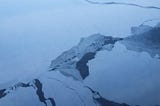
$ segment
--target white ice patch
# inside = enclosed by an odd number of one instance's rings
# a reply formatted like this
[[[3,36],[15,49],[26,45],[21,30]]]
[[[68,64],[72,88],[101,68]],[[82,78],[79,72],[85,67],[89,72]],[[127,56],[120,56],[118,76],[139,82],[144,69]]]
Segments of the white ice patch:
[[[86,78],[85,83],[95,90],[100,91],[101,95],[110,100],[111,100],[122,103],[124,102],[129,104],[132,105],[136,105],[149,106],[157,104],[160,104],[160,102],[158,98],[160,98],[160,94],[157,92],[160,92],[160,83],[159,79],[160,71],[160,62],[158,59],[152,58],[149,54],[144,52],[140,53],[127,50],[122,44],[118,43],[117,43],[115,47],[112,51],[102,51],[97,54],[95,59],[94,59],[89,62],[90,71],[90,75]]]

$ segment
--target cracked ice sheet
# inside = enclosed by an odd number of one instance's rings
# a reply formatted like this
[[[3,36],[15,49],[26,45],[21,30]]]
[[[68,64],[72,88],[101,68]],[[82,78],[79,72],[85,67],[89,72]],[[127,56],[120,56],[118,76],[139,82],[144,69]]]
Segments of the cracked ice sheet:
[[[160,94],[157,92],[160,92],[160,83],[159,79],[160,71],[159,73],[160,67],[160,60],[151,57],[148,53],[144,52],[140,53],[132,51],[127,50],[123,44],[117,43],[113,49],[112,51],[102,51],[97,54],[95,59],[94,59],[89,62],[90,76],[85,79],[84,83],[97,91],[99,91],[102,96],[110,100],[115,101],[121,103],[127,103],[131,105],[151,106],[153,105],[160,104],[159,97],[160,99]]]
[[[0,46],[1,50],[0,55],[0,87],[7,85],[3,83],[14,83],[25,79],[29,80],[35,77],[42,72],[47,71],[49,65],[51,60],[60,54],[64,51],[70,48],[74,45],[76,45],[80,38],[96,33],[100,33],[106,35],[122,37],[127,36],[130,32],[130,27],[139,25],[146,20],[160,17],[159,11],[151,9],[144,9],[128,6],[117,6],[119,5],[103,6],[93,5],[85,2],[82,0],[70,0],[68,3],[64,0],[63,1],[60,2],[50,3],[53,4],[52,8],[42,9],[44,8],[32,11],[24,12],[24,14],[18,13],[6,18],[0,19]],[[28,7],[32,6],[30,2],[27,6]],[[21,7],[17,6],[17,9],[21,10]],[[9,5],[4,5],[4,9]],[[39,6],[44,3],[40,3]],[[65,4],[67,6],[62,6]],[[65,3],[61,4],[65,1]]]
[[[93,101],[91,92],[86,88],[84,86],[83,82],[78,81],[78,80],[76,81],[70,77],[66,77],[59,72],[57,71],[55,72],[48,72],[42,75],[44,75],[44,76],[39,78],[43,84],[43,90],[46,97],[50,97],[54,98],[55,102],[56,102],[56,106],[95,106],[95,103]],[[73,102],[68,102],[71,101]]]

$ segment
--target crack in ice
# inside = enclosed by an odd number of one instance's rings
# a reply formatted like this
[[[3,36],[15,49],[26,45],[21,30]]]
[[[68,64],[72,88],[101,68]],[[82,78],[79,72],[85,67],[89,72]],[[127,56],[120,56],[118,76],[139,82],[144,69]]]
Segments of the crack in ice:
[[[127,5],[141,8],[152,9],[158,9],[159,11],[160,7],[152,6],[145,6],[132,3],[118,2],[100,2],[88,0],[84,0],[87,2],[93,4],[107,5],[114,5],[118,4],[119,5]]]

